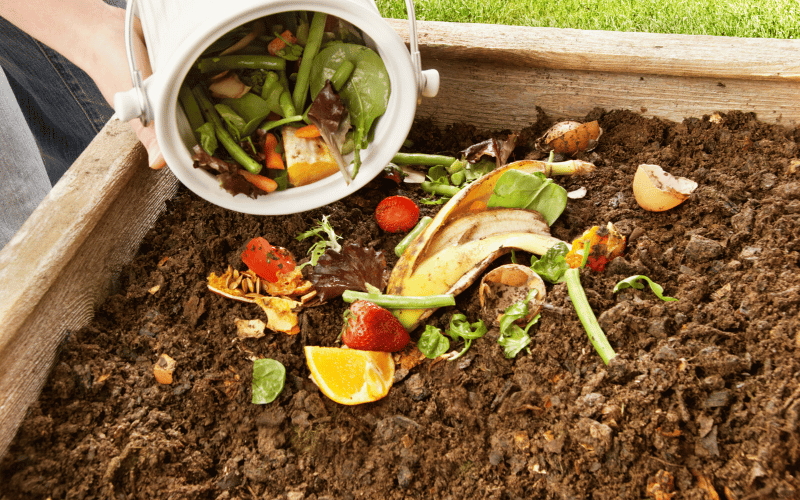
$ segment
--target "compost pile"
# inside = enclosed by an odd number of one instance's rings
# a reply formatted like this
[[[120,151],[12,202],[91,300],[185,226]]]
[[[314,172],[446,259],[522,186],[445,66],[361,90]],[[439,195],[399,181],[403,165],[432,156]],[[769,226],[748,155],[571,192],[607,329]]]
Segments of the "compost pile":
[[[429,196],[417,186],[380,178],[346,199],[310,212],[279,217],[258,217],[225,211],[181,189],[144,241],[134,261],[121,272],[117,290],[98,311],[92,324],[66,339],[38,403],[31,408],[2,464],[2,500],[41,498],[249,499],[448,498],[706,498],[711,499],[794,498],[798,496],[800,385],[800,252],[800,129],[760,123],[754,115],[734,112],[670,122],[621,111],[595,110],[585,120],[598,120],[604,131],[597,149],[581,157],[599,167],[590,175],[555,179],[570,191],[585,186],[587,196],[572,200],[550,231],[568,243],[592,226],[612,222],[628,240],[626,251],[598,274],[583,268],[581,280],[593,309],[618,356],[607,366],[595,352],[571,304],[565,284],[548,285],[547,307],[532,330],[531,348],[508,360],[493,329],[457,361],[427,360],[409,370],[398,370],[390,394],[377,402],[348,407],[331,401],[311,382],[303,351],[305,345],[335,346],[343,324],[341,298],[301,312],[299,335],[269,332],[259,339],[239,339],[234,320],[264,317],[260,308],[208,292],[206,278],[231,266],[242,270],[242,249],[255,235],[288,249],[300,260],[312,243],[294,238],[325,215],[340,236],[383,251],[390,269],[397,260],[393,249],[404,235],[381,232],[372,215],[379,201],[398,193],[419,201]],[[426,122],[415,123],[410,136],[415,152],[453,154],[484,139],[520,132],[511,160],[545,157],[533,144],[554,121],[545,115],[523,131],[482,131],[460,124],[441,130]],[[646,212],[635,203],[631,186],[634,173],[641,163],[657,164],[700,185],[686,202],[667,212]],[[276,400],[264,406],[250,403],[253,359],[274,358],[286,366],[286,385]],[[425,322],[444,329],[455,312],[477,317],[478,287],[474,284]],[[616,282],[639,273],[650,278],[678,301],[664,302],[648,289],[612,292]],[[172,385],[157,384],[152,368],[162,353],[177,361]],[[434,215],[440,206],[422,204],[422,215]],[[530,254],[515,252],[516,262],[529,262]],[[493,265],[511,262],[510,254]]]

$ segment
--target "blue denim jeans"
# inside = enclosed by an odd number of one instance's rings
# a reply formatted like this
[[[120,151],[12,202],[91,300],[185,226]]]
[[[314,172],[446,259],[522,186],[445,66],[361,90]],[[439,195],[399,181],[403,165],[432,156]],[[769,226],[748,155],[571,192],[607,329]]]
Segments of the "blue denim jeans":
[[[85,73],[56,52],[35,40],[0,16],[0,127],[0,249],[8,242],[47,193],[102,128],[114,112],[93,82]],[[117,1],[108,1],[113,4],[124,7]]]

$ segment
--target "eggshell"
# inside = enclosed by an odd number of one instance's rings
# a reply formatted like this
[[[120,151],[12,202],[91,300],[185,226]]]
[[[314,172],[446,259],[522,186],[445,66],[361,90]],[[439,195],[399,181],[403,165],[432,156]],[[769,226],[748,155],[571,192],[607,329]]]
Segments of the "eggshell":
[[[669,210],[686,200],[697,187],[698,183],[683,177],[676,177],[665,171],[658,165],[642,164],[637,169],[633,182],[633,190],[635,198],[640,207],[646,210],[657,212]]]

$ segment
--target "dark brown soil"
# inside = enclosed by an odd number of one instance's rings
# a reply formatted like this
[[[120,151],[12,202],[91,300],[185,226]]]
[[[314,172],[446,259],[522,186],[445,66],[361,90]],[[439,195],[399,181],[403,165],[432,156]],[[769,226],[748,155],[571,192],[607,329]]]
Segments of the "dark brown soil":
[[[553,235],[569,242],[591,226],[612,221],[630,239],[626,253],[601,274],[581,273],[590,302],[619,357],[607,367],[594,351],[570,303],[564,284],[547,286],[550,305],[535,330],[531,351],[506,360],[493,332],[474,343],[464,359],[424,363],[397,381],[386,399],[350,408],[330,401],[310,382],[303,345],[336,345],[345,305],[340,299],[302,313],[300,335],[269,334],[262,339],[237,340],[233,319],[263,317],[259,307],[227,300],[206,290],[206,277],[231,265],[243,270],[239,256],[248,239],[260,235],[302,257],[310,244],[293,238],[327,214],[338,233],[385,251],[390,267],[396,261],[393,250],[402,235],[386,235],[371,216],[379,200],[398,191],[417,199],[424,197],[416,187],[377,180],[353,196],[319,210],[283,217],[256,217],[225,211],[180,190],[120,277],[118,291],[98,311],[92,325],[68,337],[38,403],[31,408],[0,468],[2,500],[46,498],[158,499],[553,498],[575,499],[700,498],[798,498],[800,458],[800,279],[800,129],[768,125],[745,113],[723,114],[720,124],[706,117],[675,123],[624,112],[595,111],[586,119],[599,119],[605,132],[596,151],[585,157],[600,168],[588,177],[557,180],[569,189],[586,186],[589,195],[573,201],[553,227]],[[700,184],[689,201],[668,212],[652,213],[639,208],[632,195],[632,176],[640,163],[654,163]],[[459,125],[440,131],[420,122],[412,134],[415,152],[453,152],[490,136]],[[287,367],[287,386],[270,405],[250,404],[253,358],[274,357]],[[647,275],[680,301],[663,303],[650,290],[611,292],[616,282],[635,274]],[[438,311],[429,322],[444,328],[455,310],[477,317],[475,285],[458,297],[458,306]],[[156,383],[152,366],[162,352],[177,360],[176,380],[169,386]],[[524,158],[551,121],[545,116],[523,132],[513,159]],[[435,213],[437,206],[423,206],[423,214]]]

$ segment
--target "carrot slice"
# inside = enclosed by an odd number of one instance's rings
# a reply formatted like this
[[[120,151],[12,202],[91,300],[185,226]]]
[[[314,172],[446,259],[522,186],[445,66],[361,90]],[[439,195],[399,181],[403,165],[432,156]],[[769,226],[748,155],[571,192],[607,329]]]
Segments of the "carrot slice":
[[[268,50],[269,54],[274,56],[286,46],[284,39],[289,41],[291,43],[295,43],[297,40],[293,35],[290,30],[285,30],[282,34],[271,41],[268,45]]]
[[[274,152],[278,144],[277,137],[271,133],[267,133],[265,139],[265,145],[264,147],[265,153]]]
[[[319,137],[322,135],[316,125],[310,124],[299,128],[294,132],[296,137],[309,139]]]
[[[285,169],[285,167],[282,156],[278,153],[273,151],[266,154],[266,166],[268,169],[283,170]]]
[[[250,172],[243,169],[239,171],[244,178],[249,182],[260,189],[268,193],[275,191],[277,188],[277,182],[265,176],[250,173]]]

